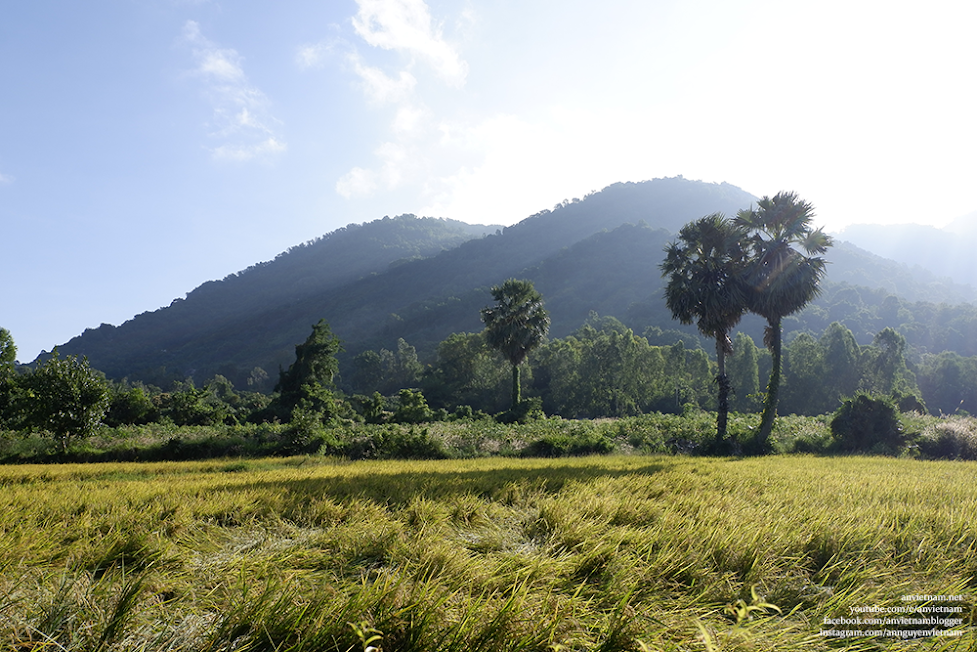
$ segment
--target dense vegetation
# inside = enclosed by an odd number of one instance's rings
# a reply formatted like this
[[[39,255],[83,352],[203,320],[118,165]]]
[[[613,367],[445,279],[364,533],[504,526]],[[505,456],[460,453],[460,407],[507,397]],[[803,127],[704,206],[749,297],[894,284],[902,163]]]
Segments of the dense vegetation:
[[[272,392],[280,369],[292,363],[294,346],[307,336],[309,327],[324,317],[343,344],[336,383],[348,394],[378,392],[394,397],[401,387],[419,387],[416,380],[396,380],[387,372],[383,385],[364,382],[363,354],[384,356],[371,369],[389,368],[391,354],[401,360],[404,345],[416,351],[415,366],[437,368],[439,347],[456,334],[480,331],[479,310],[490,302],[490,286],[510,277],[530,280],[546,299],[552,341],[574,334],[592,312],[612,316],[655,346],[672,346],[682,339],[686,350],[715,348],[691,327],[675,323],[664,304],[664,282],[658,270],[664,248],[684,223],[719,209],[731,215],[756,199],[733,187],[678,179],[615,185],[577,201],[566,202],[496,233],[443,220],[405,216],[347,227],[220,281],[206,283],[169,307],[141,315],[118,327],[107,325],[88,331],[59,348],[62,355],[87,356],[91,365],[114,380],[168,389],[191,378],[198,389],[220,375],[238,390]],[[974,410],[974,394],[966,390],[977,357],[977,313],[973,290],[939,281],[934,277],[837,242],[825,257],[828,264],[820,296],[783,321],[785,346],[802,333],[818,339],[834,321],[851,331],[859,346],[869,346],[881,331],[890,327],[906,339],[905,357],[933,411]],[[759,345],[763,340],[764,320],[746,314],[738,328]],[[733,403],[757,392],[738,390]],[[792,380],[785,367],[785,391]],[[795,405],[781,411],[804,411]]]
[[[439,462],[349,462],[318,458],[153,464],[0,467],[0,595],[4,596],[0,646],[13,650],[322,651],[379,650],[635,651],[739,650],[746,652],[909,649],[899,637],[934,628],[951,634],[908,643],[915,650],[972,650],[977,529],[973,466],[956,463],[882,459],[786,457],[733,461],[698,458],[621,456],[570,460],[474,460]],[[892,614],[898,617],[940,617],[942,625],[832,625],[833,619],[871,618],[852,609],[907,607],[953,611]],[[840,638],[821,631],[884,629],[902,634]],[[940,602],[902,598],[920,595],[955,596]]]

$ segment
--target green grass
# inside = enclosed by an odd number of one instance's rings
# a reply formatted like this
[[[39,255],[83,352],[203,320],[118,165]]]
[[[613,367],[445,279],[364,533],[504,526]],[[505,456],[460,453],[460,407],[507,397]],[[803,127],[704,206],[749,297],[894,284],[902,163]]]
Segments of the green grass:
[[[551,460],[503,458],[433,461],[361,461],[308,457],[169,463],[11,466],[0,468],[0,646],[16,650],[362,650],[370,644],[384,650],[971,650],[977,642],[971,629],[977,604],[977,465],[967,462],[925,462],[907,459],[776,457],[734,460],[684,457],[608,456]],[[851,617],[851,608],[898,606],[907,594],[962,595],[963,635],[908,643],[877,637],[834,639],[818,636],[825,618]]]

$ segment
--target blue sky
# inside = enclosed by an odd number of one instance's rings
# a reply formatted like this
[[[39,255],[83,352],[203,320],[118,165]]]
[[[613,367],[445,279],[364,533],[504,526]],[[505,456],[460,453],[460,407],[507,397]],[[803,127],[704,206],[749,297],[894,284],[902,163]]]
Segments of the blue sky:
[[[93,3],[33,0],[0,7],[0,230],[3,244],[0,325],[12,332],[22,362],[102,322],[117,324],[167,304],[209,279],[218,279],[349,223],[405,213],[505,224],[612,183],[678,175],[713,182],[726,181],[758,195],[793,189],[816,206],[821,223],[833,231],[849,223],[913,222],[940,226],[976,210],[975,54],[972,35],[977,8],[966,2],[739,1],[395,0],[249,2],[172,0],[105,0]]]

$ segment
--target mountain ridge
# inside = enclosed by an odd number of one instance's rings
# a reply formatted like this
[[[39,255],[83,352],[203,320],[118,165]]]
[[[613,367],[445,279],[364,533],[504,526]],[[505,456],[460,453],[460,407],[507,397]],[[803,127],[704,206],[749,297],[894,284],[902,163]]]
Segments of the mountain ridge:
[[[677,178],[614,184],[580,200],[566,201],[503,229],[407,215],[342,228],[219,281],[206,282],[166,308],[139,315],[117,327],[108,325],[86,331],[61,347],[62,353],[87,355],[93,365],[111,377],[154,382],[192,377],[200,381],[220,372],[239,386],[256,366],[272,375],[276,366],[288,367],[296,344],[304,340],[312,324],[325,317],[346,347],[341,362],[366,349],[393,348],[401,337],[428,356],[449,333],[482,329],[477,310],[489,302],[488,287],[510,277],[530,278],[542,292],[553,317],[553,338],[573,332],[592,311],[621,318],[639,333],[648,328],[683,330],[690,341],[697,339],[694,329],[678,326],[663,307],[659,267],[664,245],[687,222],[715,211],[730,215],[756,201],[755,196],[728,184],[709,184]],[[883,290],[855,294],[872,305],[900,288],[911,301],[930,296],[973,296],[973,289],[952,289],[841,242],[829,252],[829,288],[845,276],[858,284],[872,282]],[[833,307],[812,308],[810,326],[795,322],[797,328],[816,329]],[[864,340],[878,323],[866,318],[856,334]]]

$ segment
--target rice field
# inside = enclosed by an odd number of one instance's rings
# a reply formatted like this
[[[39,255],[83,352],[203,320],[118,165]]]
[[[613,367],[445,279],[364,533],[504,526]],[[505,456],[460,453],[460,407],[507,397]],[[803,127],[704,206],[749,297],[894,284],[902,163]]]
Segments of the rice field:
[[[973,627],[977,602],[977,463],[880,458],[780,456],[738,460],[688,457],[613,456],[564,459],[491,458],[432,461],[350,461],[317,457],[273,459],[0,467],[0,648],[13,650],[212,651],[605,650],[720,651],[811,650],[971,650],[977,648]]]

